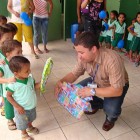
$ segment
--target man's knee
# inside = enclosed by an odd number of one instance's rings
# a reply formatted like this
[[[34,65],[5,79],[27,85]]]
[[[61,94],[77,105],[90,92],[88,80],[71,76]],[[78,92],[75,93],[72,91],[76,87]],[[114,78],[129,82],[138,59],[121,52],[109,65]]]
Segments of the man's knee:
[[[116,102],[113,103],[111,102],[104,102],[104,103],[103,107],[105,114],[111,118],[117,118],[121,113],[121,104],[118,102],[114,103]]]

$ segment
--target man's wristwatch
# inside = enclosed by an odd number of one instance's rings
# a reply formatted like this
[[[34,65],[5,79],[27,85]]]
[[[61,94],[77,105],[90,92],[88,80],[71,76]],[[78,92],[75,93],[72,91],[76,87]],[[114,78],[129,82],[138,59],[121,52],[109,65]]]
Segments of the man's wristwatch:
[[[94,96],[96,95],[96,93],[94,89],[92,88],[90,91],[91,95]]]

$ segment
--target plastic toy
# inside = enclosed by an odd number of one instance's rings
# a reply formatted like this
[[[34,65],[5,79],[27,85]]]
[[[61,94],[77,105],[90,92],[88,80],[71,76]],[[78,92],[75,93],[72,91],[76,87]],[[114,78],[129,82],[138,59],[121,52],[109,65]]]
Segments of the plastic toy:
[[[53,62],[51,58],[48,58],[46,62],[43,70],[41,82],[40,89],[40,93],[44,93],[45,91],[46,83],[50,74],[51,74],[52,66],[53,66]]]
[[[104,23],[103,27],[104,25],[106,31],[107,30],[109,29],[109,25],[106,23]]]
[[[73,44],[74,42],[76,37],[76,33],[78,30],[78,24],[74,24],[72,25],[71,26],[71,40]]]
[[[106,12],[103,10],[99,13],[99,18],[102,19],[106,18],[107,16]]]
[[[32,21],[26,12],[22,12],[20,15],[20,17],[24,22],[25,25],[30,26],[32,25]]]
[[[118,48],[123,48],[124,46],[124,40],[120,40],[117,45]]]

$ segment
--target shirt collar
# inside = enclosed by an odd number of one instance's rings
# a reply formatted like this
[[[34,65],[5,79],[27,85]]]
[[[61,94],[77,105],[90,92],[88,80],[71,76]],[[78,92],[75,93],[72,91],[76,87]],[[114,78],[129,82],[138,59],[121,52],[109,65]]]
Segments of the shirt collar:
[[[5,61],[7,65],[9,65],[9,61],[5,58]]]
[[[118,21],[119,25],[122,26],[124,25],[124,21],[122,24]]]
[[[23,83],[23,84],[27,84],[28,80],[28,78],[22,79],[17,79],[16,77],[16,82]]]
[[[94,61],[95,62],[98,64],[101,64],[102,59],[101,58],[101,53],[102,49],[100,48],[98,51],[98,53]]]

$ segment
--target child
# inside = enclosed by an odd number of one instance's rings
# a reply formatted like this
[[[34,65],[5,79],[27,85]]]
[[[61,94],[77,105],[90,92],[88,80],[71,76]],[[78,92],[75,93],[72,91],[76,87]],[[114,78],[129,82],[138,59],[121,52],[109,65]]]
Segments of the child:
[[[9,101],[14,107],[15,117],[16,125],[18,130],[21,130],[21,138],[25,140],[25,139],[32,140],[32,139],[28,134],[26,130],[27,128],[30,133],[38,134],[39,132],[39,130],[35,127],[32,126],[32,122],[36,119],[36,105],[37,101],[36,96],[35,89],[37,89],[40,87],[40,83],[35,83],[34,79],[33,78],[30,74],[31,70],[30,69],[30,63],[28,59],[24,57],[20,56],[16,56],[12,58],[9,63],[9,66],[12,72],[13,72],[16,79],[16,82],[9,84],[7,88],[7,98]]]
[[[120,40],[124,40],[125,36],[126,23],[125,22],[126,17],[125,13],[119,13],[118,17],[118,21],[116,23],[115,21],[113,32],[113,39],[111,49],[112,49],[117,46],[117,45]],[[118,50],[121,51],[121,49]]]
[[[22,48],[21,43],[17,42],[19,41],[13,40],[8,40],[10,41],[5,41],[3,44],[1,49],[3,54],[4,54],[5,58],[5,65],[0,65],[0,82],[2,85],[4,101],[4,104],[5,116],[8,121],[8,126],[9,130],[15,130],[16,128],[15,124],[13,120],[14,116],[14,112],[13,107],[9,102],[6,97],[6,88],[7,84],[15,81],[14,75],[13,74],[9,68],[9,60],[14,56],[21,55],[22,53]]]
[[[7,18],[5,16],[1,15],[0,16],[0,26],[6,24],[7,22]]]
[[[135,63],[136,67],[139,66],[140,62],[139,64],[140,58],[140,12],[138,12],[136,16],[136,21],[133,25],[129,26],[128,30],[133,36],[132,42],[130,48],[130,50],[134,51],[138,51],[139,53],[139,54],[136,59],[135,61],[137,61]],[[134,31],[131,30],[131,28],[134,28]]]
[[[9,40],[13,39],[13,36],[11,30],[4,25],[0,26],[0,47],[2,45],[5,40]]]
[[[1,49],[1,45],[2,45],[4,41],[12,39],[12,33],[10,29],[8,29],[4,26],[0,26],[0,64],[5,64],[5,60],[4,62],[5,58],[6,57],[2,54]],[[4,116],[5,115],[4,111],[4,107],[3,104],[4,106],[4,101],[2,97],[2,93],[3,95],[2,90],[2,86],[0,83],[0,98],[1,102],[0,100],[1,111],[1,115]]]
[[[125,55],[129,57],[130,61],[133,62],[134,60],[132,58],[132,54],[133,52],[130,47],[131,47],[131,44],[133,36],[131,33],[131,32],[129,32],[129,27],[127,28],[129,33],[129,35],[128,33],[127,44],[126,51],[127,51]],[[133,25],[134,24],[136,20],[134,19],[133,18],[131,25]],[[133,32],[134,32],[134,28],[131,28],[132,32]]]
[[[10,22],[6,23],[8,24],[5,24],[6,27],[10,29],[13,35],[13,39],[16,34],[18,30],[15,24]]]
[[[101,31],[102,25],[102,23],[100,19],[99,20],[99,15],[100,11],[105,10],[106,8],[106,1],[104,0],[84,0],[81,5],[82,10],[83,9],[86,8],[87,4],[88,5],[89,11],[88,15],[85,20],[85,27],[84,25],[85,31],[90,31],[96,34],[97,37],[99,37]]]
[[[106,42],[108,47],[111,48],[112,39],[113,33],[112,28],[113,30],[114,25],[117,20],[116,20],[118,16],[118,12],[116,10],[112,10],[114,11],[111,11],[110,15],[110,19],[108,21],[109,29],[108,29],[106,34],[107,36],[106,38]]]
[[[99,38],[99,43],[101,48],[104,41],[106,44],[106,39],[107,33],[106,35],[107,31],[104,26],[104,24],[108,22],[108,19],[107,18],[102,21],[103,31],[101,31]]]

